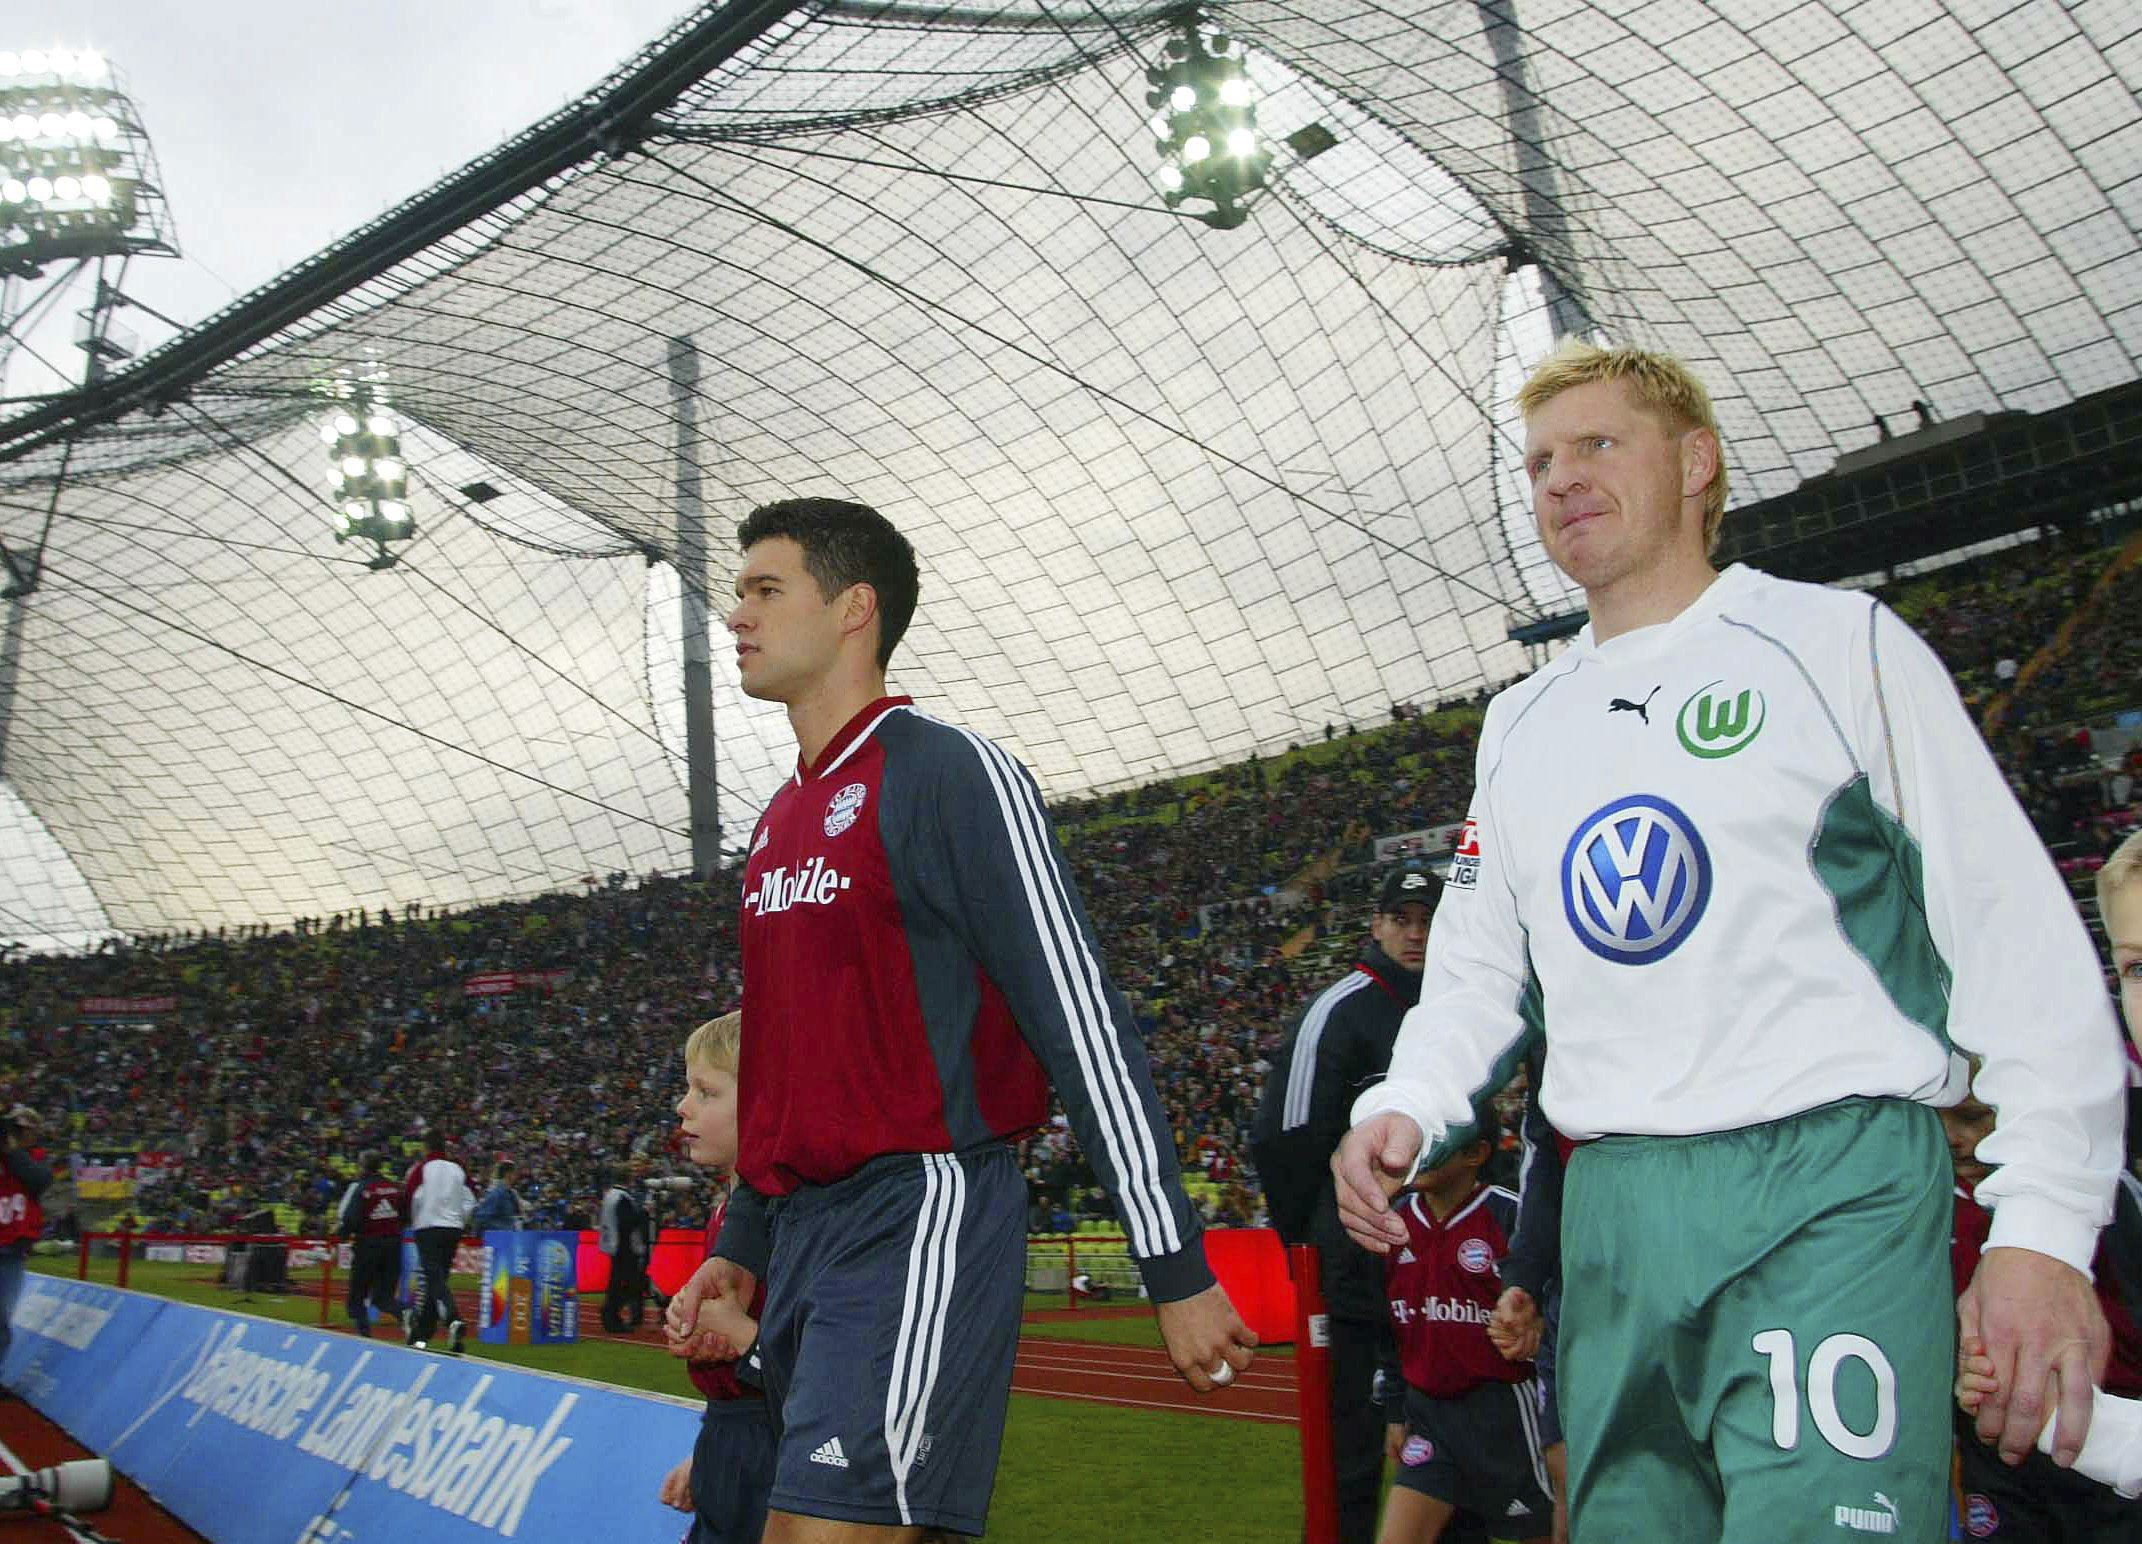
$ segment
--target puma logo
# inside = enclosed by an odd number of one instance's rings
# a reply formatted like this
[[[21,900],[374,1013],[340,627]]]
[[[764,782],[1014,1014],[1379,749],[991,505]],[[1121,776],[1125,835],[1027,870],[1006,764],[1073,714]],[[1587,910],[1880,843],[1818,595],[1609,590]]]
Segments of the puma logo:
[[[1648,704],[1663,686],[1655,686],[1650,694],[1640,703],[1619,697],[1610,698],[1609,713],[1626,711],[1636,713],[1648,727]]]

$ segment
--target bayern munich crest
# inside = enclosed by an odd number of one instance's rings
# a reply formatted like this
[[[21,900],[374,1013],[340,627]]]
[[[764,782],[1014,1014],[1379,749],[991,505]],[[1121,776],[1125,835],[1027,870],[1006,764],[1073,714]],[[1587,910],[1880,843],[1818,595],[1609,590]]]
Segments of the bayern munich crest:
[[[1617,964],[1646,965],[1666,957],[1686,939],[1703,916],[1712,888],[1712,863],[1706,846],[1689,816],[1662,797],[1638,794],[1615,801],[1586,816],[1573,833],[1562,857],[1562,889],[1566,915],[1580,943],[1595,955]]]
[[[1491,1248],[1486,1240],[1477,1237],[1463,1240],[1459,1245],[1457,1251],[1458,1262],[1463,1269],[1474,1274],[1484,1274],[1491,1270],[1494,1262]]]
[[[1429,1461],[1434,1455],[1433,1443],[1428,1439],[1418,1435],[1409,1435],[1402,1445],[1399,1457],[1402,1464],[1409,1467],[1416,1467]]]
[[[822,824],[826,837],[836,837],[852,827],[858,819],[867,794],[866,786],[859,782],[844,786],[832,797]]]

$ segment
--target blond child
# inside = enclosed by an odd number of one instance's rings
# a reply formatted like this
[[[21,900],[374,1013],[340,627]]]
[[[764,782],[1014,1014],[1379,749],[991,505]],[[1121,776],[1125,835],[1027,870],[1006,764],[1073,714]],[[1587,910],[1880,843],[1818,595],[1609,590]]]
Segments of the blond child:
[[[695,1335],[672,1336],[671,1351],[689,1357],[692,1381],[708,1399],[694,1453],[666,1475],[658,1497],[664,1504],[695,1514],[688,1544],[756,1544],[762,1534],[774,1472],[774,1438],[763,1395],[736,1377],[735,1357],[756,1339],[761,1294],[748,1308],[716,1295],[702,1305]],[[691,1160],[725,1175],[733,1171],[737,1153],[737,1085],[741,1016],[733,1012],[696,1028],[685,1043],[686,1090],[676,1105],[680,1131]],[[710,1256],[727,1207],[726,1199],[711,1215],[704,1238]]]
[[[2118,983],[2121,1008],[2130,1041],[2142,1052],[2142,831],[2137,831],[2119,845],[2096,875],[2097,896]],[[2073,1468],[2131,1498],[2142,1494],[2142,1400],[2122,1399],[2099,1390],[2094,1393],[2090,1429]],[[1958,1404],[1972,1412],[1999,1387],[1993,1363],[1977,1340],[1966,1339],[1959,1348]],[[2051,1451],[2055,1422],[2048,1420],[2037,1441],[2041,1451]]]

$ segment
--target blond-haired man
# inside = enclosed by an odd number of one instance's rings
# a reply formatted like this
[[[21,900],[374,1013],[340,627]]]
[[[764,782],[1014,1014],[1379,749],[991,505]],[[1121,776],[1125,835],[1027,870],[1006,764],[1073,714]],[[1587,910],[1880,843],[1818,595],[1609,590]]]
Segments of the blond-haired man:
[[[1564,655],[1494,701],[1482,733],[1469,827],[1434,926],[1421,1001],[1402,1028],[1387,1082],[1364,1093],[1334,1164],[1348,1226],[1372,1249],[1401,1240],[1387,1195],[1544,1036],[1543,1109],[1574,1139],[1564,1204],[1560,1385],[1576,1543],[1657,1538],[1814,1544],[1871,1532],[1920,1541],[1945,1537],[1949,1379],[1956,1323],[1947,1310],[1948,1158],[1935,1108],[1961,1093],[1964,1049],[1984,1056],[1981,1088],[2002,1121],[1984,1147],[1994,1232],[1961,1316],[1999,1350],[2018,1396],[1985,1409],[1980,1429],[2020,1458],[2058,1397],[2063,1451],[2079,1448],[2104,1327],[2085,1275],[2119,1162],[2121,1075],[2093,953],[2057,877],[1930,650],[1872,598],[1711,565],[1726,487],[1719,431],[1703,385],[1670,356],[1565,342],[1519,395],[1540,540],[1588,596],[1591,622]]]

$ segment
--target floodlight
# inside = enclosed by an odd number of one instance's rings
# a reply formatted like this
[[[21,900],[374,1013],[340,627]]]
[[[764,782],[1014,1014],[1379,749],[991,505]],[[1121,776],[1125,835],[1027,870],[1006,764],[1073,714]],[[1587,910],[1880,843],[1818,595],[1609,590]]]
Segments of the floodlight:
[[[20,69],[20,60],[17,54],[11,51],[0,51],[0,77],[7,77],[17,74]]]
[[[367,566],[383,570],[397,561],[387,544],[414,536],[415,524],[407,496],[408,468],[399,451],[397,418],[385,404],[386,385],[377,377],[358,382],[341,376],[322,383],[322,394],[345,400],[349,407],[333,412],[321,429],[321,439],[327,445],[342,521],[334,535],[338,543],[354,537],[372,542],[376,553]]]
[[[0,199],[10,203],[22,203],[28,198],[27,185],[19,179],[9,178],[0,183]]]
[[[1207,200],[1214,208],[1195,216],[1218,228],[1233,228],[1247,219],[1243,200],[1263,186],[1272,153],[1256,133],[1253,89],[1245,73],[1242,52],[1193,6],[1177,13],[1176,29],[1166,43],[1166,60],[1147,68],[1149,104],[1167,103],[1167,111],[1151,121],[1164,166],[1155,176],[1165,203],[1173,209],[1192,197]]]
[[[175,255],[153,153],[136,114],[106,60],[89,50],[26,51],[0,59],[15,66],[14,74],[0,69],[0,184],[17,181],[24,188],[0,231],[0,273],[34,278],[48,263],[128,258],[137,253]],[[82,345],[95,358],[121,358],[106,347],[110,306],[99,304],[83,314],[93,322]]]

